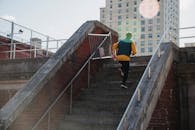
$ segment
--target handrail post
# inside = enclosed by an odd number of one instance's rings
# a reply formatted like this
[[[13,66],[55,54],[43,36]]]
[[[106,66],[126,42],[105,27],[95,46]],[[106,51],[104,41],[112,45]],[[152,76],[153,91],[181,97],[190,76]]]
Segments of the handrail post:
[[[36,58],[36,44],[34,44],[34,58]]]
[[[57,40],[57,51],[59,48],[59,40]]]
[[[11,22],[11,35],[10,33],[11,39],[10,52],[10,59],[13,59],[13,43],[14,29],[14,22]]]
[[[73,83],[71,83],[70,90],[70,108],[69,112],[71,115],[72,111],[72,93]]]
[[[91,68],[90,64],[90,60],[89,59],[88,66],[88,87],[90,87],[90,66]]]
[[[111,50],[112,46],[112,42],[113,44],[112,39],[112,35],[110,31],[109,34],[110,41],[109,50],[109,54],[112,55],[112,48]]]
[[[49,42],[49,36],[47,37],[46,48],[46,56],[48,56],[48,50],[49,44],[48,46]]]
[[[161,54],[161,50],[159,46],[158,52],[158,56],[160,59]]]
[[[172,40],[172,36],[170,35],[172,35],[170,31],[169,33],[169,39],[170,43]]]
[[[30,58],[32,58],[32,51],[31,53],[32,45],[32,37],[33,33],[31,29],[30,31],[30,53],[29,51],[30,55]]]
[[[49,110],[48,117],[48,130],[50,130],[50,112]]]
[[[16,43],[14,41],[13,46],[13,59],[15,59],[16,47]]]
[[[136,100],[141,101],[141,92],[140,88],[138,88],[137,95],[138,95],[138,99]]]
[[[149,67],[148,70],[148,78],[151,78],[151,67]]]

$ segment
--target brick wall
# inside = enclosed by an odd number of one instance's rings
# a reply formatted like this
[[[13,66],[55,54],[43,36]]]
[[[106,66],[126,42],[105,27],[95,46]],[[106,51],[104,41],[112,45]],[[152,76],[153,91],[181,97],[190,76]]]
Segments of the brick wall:
[[[176,73],[174,64],[169,72],[165,85],[161,93],[160,98],[152,115],[152,117],[150,121],[149,126],[147,130],[179,130],[179,123],[180,119],[179,112],[179,89],[177,85],[176,77]]]

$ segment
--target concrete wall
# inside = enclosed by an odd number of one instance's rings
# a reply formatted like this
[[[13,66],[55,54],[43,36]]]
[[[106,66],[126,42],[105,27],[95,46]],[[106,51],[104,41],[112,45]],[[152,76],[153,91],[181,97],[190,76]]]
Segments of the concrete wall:
[[[31,59],[23,59],[7,60],[0,60],[0,81],[5,80],[24,80],[29,79],[43,64],[49,59],[47,58],[33,58]]]
[[[195,128],[194,120],[195,120],[195,80],[195,47],[188,47],[186,48],[182,48],[180,49],[180,53],[179,55],[180,61],[177,66],[177,74],[178,84],[180,91],[180,117],[181,115],[180,122],[180,129],[182,130],[186,129],[190,130],[194,130]]]

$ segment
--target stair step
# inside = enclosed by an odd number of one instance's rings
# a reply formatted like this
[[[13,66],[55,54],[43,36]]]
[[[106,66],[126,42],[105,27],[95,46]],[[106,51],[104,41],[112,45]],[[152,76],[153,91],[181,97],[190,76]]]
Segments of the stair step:
[[[85,109],[86,111],[91,110],[96,111],[94,112],[107,111],[113,111],[111,112],[120,111],[124,111],[128,103],[128,101],[125,103],[123,103],[119,104],[121,103],[115,104],[111,104],[113,105],[107,104],[80,104],[78,103],[73,105],[73,111],[75,108],[75,110],[77,109],[79,111],[78,109]]]
[[[91,81],[90,87],[84,90],[83,91],[77,99],[73,100],[72,110],[72,114],[68,115],[65,115],[65,119],[64,120],[61,124],[58,130],[115,130],[122,117],[123,113],[124,113],[127,106],[130,101],[131,97],[132,96],[141,77],[141,76],[145,69],[145,66],[141,66],[131,67],[129,73],[129,77],[127,83],[128,88],[126,89],[120,87],[121,82],[122,78],[116,66],[112,66],[112,67],[107,66],[100,70],[100,71]]]
[[[108,103],[121,102],[125,100],[130,98],[132,96],[128,95],[123,96],[125,95],[113,96],[92,96],[92,97],[88,95],[86,95],[81,97],[77,100],[80,102],[81,101],[85,101],[91,103]]]
[[[106,113],[121,117],[123,113],[122,113],[119,111],[109,111],[103,110],[96,112],[98,111],[96,111],[92,108],[88,108],[86,112],[86,108],[84,107],[76,107],[78,108],[74,107],[72,108],[72,112],[73,114],[84,115],[92,115],[101,114],[99,115],[104,114],[108,114]]]
[[[120,116],[116,117],[116,116],[111,114],[103,115],[98,114],[92,115],[80,115],[76,114],[78,115],[71,114],[73,115],[69,115],[65,117],[64,121],[66,122],[70,121],[74,122],[89,125],[87,124],[94,125],[112,125],[118,123],[119,117]]]
[[[57,130],[115,130],[117,126],[116,124],[110,125],[97,125],[99,124],[95,125],[91,125],[87,124],[87,125],[85,124],[72,122],[70,121],[66,121],[68,122],[64,122],[63,125],[62,123],[59,129]]]

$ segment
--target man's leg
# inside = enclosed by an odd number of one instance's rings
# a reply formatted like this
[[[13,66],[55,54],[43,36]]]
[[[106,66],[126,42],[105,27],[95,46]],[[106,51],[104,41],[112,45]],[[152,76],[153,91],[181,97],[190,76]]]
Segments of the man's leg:
[[[129,65],[129,61],[120,61],[120,63],[122,66],[121,65],[121,70],[122,70],[124,75],[121,77],[123,77],[121,87],[127,88],[126,83],[126,81],[128,77]]]
[[[129,71],[129,61],[124,61],[123,64],[123,74],[124,72],[123,80],[124,85],[125,84],[127,80]]]

